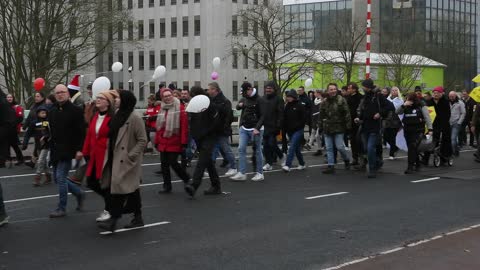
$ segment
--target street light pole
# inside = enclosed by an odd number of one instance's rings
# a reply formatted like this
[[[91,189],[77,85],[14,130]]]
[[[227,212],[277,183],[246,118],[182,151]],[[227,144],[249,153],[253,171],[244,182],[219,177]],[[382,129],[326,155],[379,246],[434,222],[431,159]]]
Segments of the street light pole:
[[[370,77],[370,60],[371,40],[371,0],[367,0],[367,21],[366,38],[367,42],[366,47],[366,69],[365,76],[366,74],[366,79],[369,79]]]

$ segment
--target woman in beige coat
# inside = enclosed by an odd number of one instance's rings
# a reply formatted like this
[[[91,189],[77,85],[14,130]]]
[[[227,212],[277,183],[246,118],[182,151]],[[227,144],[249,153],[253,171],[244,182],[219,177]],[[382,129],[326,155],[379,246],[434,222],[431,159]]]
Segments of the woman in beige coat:
[[[109,136],[109,149],[107,166],[110,168],[103,171],[108,173],[102,176],[102,181],[109,181],[111,194],[110,211],[111,219],[97,224],[100,228],[111,231],[115,230],[117,221],[121,217],[122,213],[133,213],[134,217],[130,224],[125,227],[128,228],[139,227],[144,225],[141,211],[141,201],[139,189],[142,176],[142,170],[141,166],[143,158],[143,152],[147,143],[147,139],[143,121],[134,111],[136,100],[135,96],[131,92],[124,90],[118,90],[120,96],[115,99],[115,105],[118,109],[116,113],[112,118],[109,124],[110,129]]]

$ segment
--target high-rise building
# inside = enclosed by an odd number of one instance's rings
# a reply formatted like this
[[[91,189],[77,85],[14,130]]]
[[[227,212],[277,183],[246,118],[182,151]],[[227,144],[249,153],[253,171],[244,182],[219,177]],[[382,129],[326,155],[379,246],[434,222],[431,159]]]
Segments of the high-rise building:
[[[258,86],[262,86],[267,77],[266,73],[254,69],[253,64],[246,61],[242,55],[232,50],[232,44],[230,35],[243,35],[242,21],[237,15],[239,10],[249,5],[262,5],[269,2],[265,0],[123,0],[124,7],[131,10],[132,20],[128,22],[127,27],[118,32],[114,39],[130,41],[117,43],[103,56],[103,60],[97,62],[97,72],[106,72],[110,70],[111,64],[118,61],[123,63],[124,67],[123,72],[110,74],[115,88],[131,89],[135,93],[140,103],[145,102],[149,94],[157,91],[160,83],[168,85],[172,83],[181,89],[188,89],[195,85],[199,85],[206,88],[208,83],[212,81],[211,76],[213,69],[212,61],[214,57],[221,57],[221,64],[218,82],[227,97],[234,101],[238,100],[240,93],[240,87],[243,81],[247,80]],[[165,66],[167,71],[165,76],[155,81],[151,81],[155,68],[160,65]]]
[[[476,0],[383,0],[381,1],[372,1],[372,51],[386,53],[405,53],[422,55],[447,65],[445,73],[445,85],[458,90],[465,87],[469,88],[473,86],[471,79],[477,74],[478,50],[478,20],[479,8]],[[355,27],[366,25],[367,0],[284,0],[285,12],[294,14],[298,24],[305,25],[307,29],[312,29],[310,34],[290,44],[292,48],[327,49],[335,49],[331,42],[332,30],[339,25],[346,24]],[[365,51],[365,46],[361,45],[358,50]]]

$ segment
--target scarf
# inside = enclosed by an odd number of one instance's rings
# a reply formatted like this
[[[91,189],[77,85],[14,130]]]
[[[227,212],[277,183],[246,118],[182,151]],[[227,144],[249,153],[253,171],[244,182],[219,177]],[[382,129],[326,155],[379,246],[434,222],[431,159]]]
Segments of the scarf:
[[[161,104],[161,108],[158,114],[157,121],[156,125],[158,130],[162,129],[165,125],[165,129],[163,137],[168,138],[175,134],[179,134],[180,130],[180,101],[176,98],[174,98],[174,102],[170,104],[167,104],[162,101]],[[168,117],[166,116],[168,112]]]

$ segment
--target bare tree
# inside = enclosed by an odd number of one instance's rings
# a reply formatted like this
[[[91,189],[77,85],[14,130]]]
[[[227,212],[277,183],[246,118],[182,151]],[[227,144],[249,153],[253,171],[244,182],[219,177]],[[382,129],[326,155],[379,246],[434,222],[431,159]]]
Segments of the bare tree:
[[[296,25],[294,15],[284,13],[284,8],[281,2],[277,1],[270,1],[262,5],[256,5],[247,7],[239,12],[238,17],[241,21],[242,31],[238,32],[235,28],[229,34],[232,38],[232,54],[235,62],[239,52],[250,61],[254,63],[255,68],[265,70],[282,91],[286,89],[294,82],[306,75],[311,73],[313,68],[312,63],[312,53],[299,55],[299,52],[308,52],[300,50],[291,50],[286,52],[293,40],[302,38],[305,30]]]
[[[62,82],[70,72],[85,67],[112,45],[114,33],[123,32],[125,20],[129,18],[129,13],[122,5],[122,1],[102,0],[84,0],[80,1],[64,0],[5,0],[0,2],[0,44],[2,48],[0,55],[0,76],[4,78],[6,88],[14,93],[20,101],[24,101],[32,92],[32,82],[34,78],[41,77],[45,79],[49,86]]]
[[[357,54],[361,45],[365,45],[366,27],[355,22],[340,19],[333,23],[332,23],[330,31],[323,36],[319,37],[315,45],[316,49],[320,50],[319,61],[323,63],[330,64],[334,67],[339,68],[342,72],[342,76],[338,76],[345,78],[342,82],[347,83],[351,82]],[[326,51],[322,51],[319,49],[327,49],[336,51],[337,53]]]

